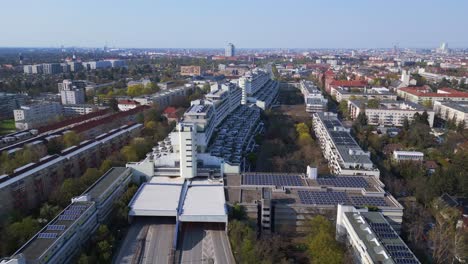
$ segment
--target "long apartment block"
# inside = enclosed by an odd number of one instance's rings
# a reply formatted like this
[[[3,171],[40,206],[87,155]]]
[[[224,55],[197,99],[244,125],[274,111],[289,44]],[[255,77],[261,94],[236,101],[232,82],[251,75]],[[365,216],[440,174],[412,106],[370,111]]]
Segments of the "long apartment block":
[[[107,155],[119,149],[128,142],[134,136],[138,134],[142,126],[141,124],[136,124],[132,125],[125,125],[117,129],[114,129],[91,140],[87,140],[76,146],[71,147],[62,151],[61,153],[44,157],[35,163],[31,163],[17,169],[12,174],[0,176],[0,219],[4,218],[10,212],[16,209],[26,211],[37,207],[42,202],[46,201],[54,189],[58,187],[65,178],[77,177],[83,174],[88,167],[97,167],[99,161],[105,159]]]
[[[370,153],[363,151],[356,141],[351,135],[349,129],[344,127],[338,118],[336,114],[329,112],[313,113],[313,125],[314,131],[319,141],[324,156],[328,161],[331,172],[337,175],[365,175],[379,177],[380,173],[378,169],[374,165],[370,159]]]
[[[310,81],[302,80],[299,85],[300,90],[304,97],[304,100],[306,108],[306,112],[311,113],[318,112],[322,112],[327,110],[327,106],[328,100],[324,98],[317,86],[316,86]]]
[[[117,167],[111,169],[106,173],[80,196],[73,198],[70,204],[10,257],[0,261],[1,264],[40,263],[67,263],[72,258],[78,254],[82,245],[87,241],[96,230],[101,223],[105,223],[113,207],[114,202],[124,193],[132,177],[132,172],[130,168]]]

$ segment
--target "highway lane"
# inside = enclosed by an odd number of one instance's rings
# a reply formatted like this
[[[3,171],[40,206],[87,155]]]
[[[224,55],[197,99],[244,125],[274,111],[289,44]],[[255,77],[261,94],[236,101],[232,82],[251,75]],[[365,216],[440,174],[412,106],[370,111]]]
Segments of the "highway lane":
[[[181,242],[179,247],[180,257],[179,263],[189,263],[194,264],[207,263],[234,264],[235,262],[234,258],[230,249],[229,242],[226,232],[224,230],[224,224],[216,223],[184,223],[181,238]]]
[[[138,250],[139,245],[146,236],[147,232],[147,221],[144,219],[136,219],[131,225],[123,242],[120,247],[119,251],[117,255],[114,259],[114,263],[125,264],[133,264],[134,257]]]
[[[164,264],[169,263],[172,247],[175,229],[175,219],[158,217],[157,219],[148,226],[148,232],[146,238],[145,246],[143,252],[142,251],[143,257],[141,263],[159,263]]]

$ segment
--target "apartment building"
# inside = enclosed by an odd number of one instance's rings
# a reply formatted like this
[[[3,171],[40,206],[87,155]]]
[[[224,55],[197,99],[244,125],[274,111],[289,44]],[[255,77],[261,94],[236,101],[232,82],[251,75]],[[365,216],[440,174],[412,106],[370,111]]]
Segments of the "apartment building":
[[[434,104],[434,110],[437,115],[442,119],[446,121],[455,121],[456,124],[464,123],[466,129],[468,126],[468,101],[435,101]]]
[[[8,93],[0,92],[0,119],[14,118],[14,114],[13,110],[16,109],[20,108],[20,106],[25,104],[27,97],[27,95],[19,94]]]
[[[9,258],[4,259],[0,263],[5,264],[32,263],[65,263],[78,254],[82,246],[92,235],[97,229],[100,224],[105,222],[113,207],[114,202],[119,199],[126,189],[132,177],[132,171],[128,168],[117,167],[109,170],[97,181],[80,196],[73,198],[70,204],[27,242]]]
[[[344,100],[348,101],[352,99],[367,99],[388,100],[397,100],[397,95],[390,92],[385,88],[367,88],[359,89],[355,88],[339,87],[331,87],[331,95],[335,98],[338,103]]]
[[[400,237],[397,232],[388,221],[381,212],[370,211],[366,208],[357,208],[353,206],[339,204],[337,211],[336,234],[337,240],[345,243],[351,247],[353,254],[354,263],[370,264],[385,263],[398,263],[419,264],[420,262]]]
[[[157,93],[150,95],[131,98],[142,105],[148,105],[155,104],[159,110],[163,110],[167,107],[180,102],[185,99],[189,91],[193,91],[194,87],[195,86],[191,83],[182,86],[176,87],[171,89],[163,90]]]
[[[437,92],[433,92],[431,88],[427,86],[420,87],[407,87],[401,88],[397,90],[397,94],[399,97],[412,102],[421,104],[424,103],[429,103],[433,104],[437,101],[468,101],[468,93],[460,91],[450,88],[442,88],[437,90]]]
[[[64,150],[61,153],[41,158],[38,162],[28,164],[15,170],[10,175],[0,175],[0,219],[2,219],[14,210],[27,211],[34,209],[42,202],[46,201],[53,190],[58,187],[65,178],[81,176],[88,167],[96,167],[99,161],[106,158],[111,153],[119,149],[124,145],[128,143],[132,137],[136,136],[142,128],[142,124],[135,124],[133,125],[126,125],[95,137],[95,139],[84,141],[77,145]]]
[[[57,74],[62,72],[62,68],[60,64],[61,63],[45,63],[43,64],[42,65],[42,70],[43,74]]]
[[[315,134],[319,140],[322,151],[329,164],[329,167],[332,173],[338,175],[366,175],[373,176],[378,178],[380,174],[379,170],[374,165],[370,159],[370,153],[363,151],[354,138],[352,137],[348,128],[343,127],[336,114],[329,112],[313,113],[313,126]]]
[[[246,104],[248,102],[248,98],[254,94],[262,88],[271,78],[270,74],[266,70],[258,68],[256,68],[247,72],[240,79],[239,77],[238,84],[240,88],[241,86],[242,92],[242,104]]]
[[[385,100],[377,101],[377,105],[369,105],[369,100],[348,100],[348,108],[350,116],[354,121],[362,111],[365,114],[368,120],[368,124],[372,125],[395,126],[403,126],[405,120],[406,118],[409,122],[413,121],[415,113],[422,114],[425,112],[428,114],[428,123],[432,128],[434,121],[434,111],[431,109],[427,109],[421,105],[408,101],[403,101]]]
[[[45,103],[39,103],[25,106],[21,106],[19,109],[15,109],[14,112],[15,125],[17,129],[22,130],[30,129],[39,127],[53,121],[62,116],[63,111],[62,107],[60,103],[54,102],[49,102]]]
[[[63,105],[84,104],[85,102],[85,88],[88,82],[84,81],[74,81],[66,79],[61,82],[63,83],[58,83],[58,89],[61,97],[61,101]]]
[[[328,71],[324,74],[326,75],[325,88],[327,93],[331,94],[331,89],[341,87],[347,89],[356,89],[361,90],[368,86],[368,83],[364,81],[358,80],[350,80],[352,81],[344,80],[334,80],[334,74],[332,71]]]
[[[304,97],[304,100],[306,108],[306,112],[311,113],[318,112],[322,112],[327,110],[327,106],[328,100],[324,98],[317,86],[316,86],[310,81],[302,80],[299,85],[299,87]]]

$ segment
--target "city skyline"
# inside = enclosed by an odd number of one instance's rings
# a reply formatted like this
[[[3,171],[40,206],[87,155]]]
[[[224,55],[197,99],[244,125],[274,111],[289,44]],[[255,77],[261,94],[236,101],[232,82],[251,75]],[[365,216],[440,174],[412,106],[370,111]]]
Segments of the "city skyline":
[[[403,48],[436,48],[443,42],[447,42],[450,48],[468,48],[468,38],[459,22],[464,10],[468,9],[468,3],[456,1],[394,1],[391,5],[386,2],[379,3],[367,0],[349,2],[340,0],[336,0],[331,3],[323,1],[295,1],[294,4],[284,5],[262,1],[252,3],[242,0],[233,5],[210,0],[198,2],[171,3],[167,1],[141,1],[132,4],[121,1],[101,1],[96,3],[86,0],[76,4],[51,0],[44,3],[28,0],[20,2],[11,2],[2,4],[4,11],[3,17],[5,21],[14,21],[19,13],[23,17],[21,23],[13,23],[0,29],[0,47],[58,47],[62,46],[91,47],[147,48],[222,48],[232,41],[239,49],[246,48],[390,48],[397,44]]]

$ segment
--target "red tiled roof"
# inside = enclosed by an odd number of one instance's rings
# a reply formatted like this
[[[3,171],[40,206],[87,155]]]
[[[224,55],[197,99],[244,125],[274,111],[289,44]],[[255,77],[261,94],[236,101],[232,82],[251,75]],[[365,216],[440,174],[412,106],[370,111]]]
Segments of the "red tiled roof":
[[[368,85],[368,83],[364,81],[356,80],[349,81],[343,80],[335,80],[330,83],[331,86],[336,86],[353,87],[364,87]]]
[[[165,114],[173,114],[177,112],[177,109],[174,107],[170,107],[172,106],[168,107],[162,112]]]
[[[444,93],[436,92],[432,92],[430,88],[426,87],[422,86],[424,87],[403,87],[398,90],[403,91],[416,96],[429,97],[464,97],[468,98],[468,93],[466,92],[457,91],[457,90],[450,88],[444,88],[438,89]]]
[[[334,75],[334,72],[330,70],[329,70],[325,72],[325,75]]]
[[[427,160],[429,161],[425,161],[424,164],[427,169],[436,169],[438,166],[436,162],[432,160]]]

